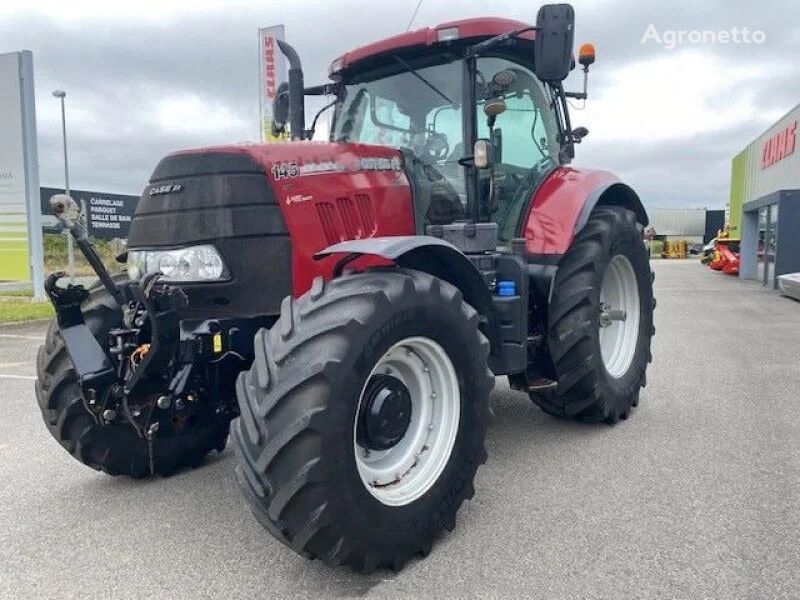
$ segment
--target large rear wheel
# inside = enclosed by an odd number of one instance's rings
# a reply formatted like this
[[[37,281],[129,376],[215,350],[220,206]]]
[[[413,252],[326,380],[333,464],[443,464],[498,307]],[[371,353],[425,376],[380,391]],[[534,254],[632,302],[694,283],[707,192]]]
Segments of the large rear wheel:
[[[602,206],[594,209],[587,224],[578,234],[559,264],[548,314],[547,342],[553,362],[557,384],[555,390],[533,393],[532,398],[545,412],[582,421],[612,423],[628,417],[632,407],[638,405],[640,389],[646,382],[646,367],[652,359],[650,345],[654,333],[653,312],[655,305],[652,287],[653,277],[648,257],[634,213],[621,207]]]
[[[486,364],[490,344],[478,330],[478,314],[452,285],[422,272],[392,269],[345,276],[326,283],[317,278],[309,292],[297,300],[286,298],[277,324],[256,334],[253,368],[241,375],[236,388],[242,416],[232,424],[232,440],[238,456],[237,479],[257,518],[272,535],[302,555],[367,571],[383,566],[398,569],[414,554],[428,552],[435,537],[444,529],[453,529],[460,504],[474,494],[473,481],[477,467],[486,459],[484,444],[492,377]]]

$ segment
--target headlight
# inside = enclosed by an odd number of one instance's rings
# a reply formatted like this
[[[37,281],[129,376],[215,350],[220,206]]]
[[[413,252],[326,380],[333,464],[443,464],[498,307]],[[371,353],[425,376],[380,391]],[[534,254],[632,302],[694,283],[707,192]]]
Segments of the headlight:
[[[217,250],[211,245],[200,245],[185,248],[168,250],[129,250],[127,261],[129,277],[133,280],[139,280],[147,273],[158,272],[162,274],[161,280],[167,282],[196,282],[225,280],[229,278],[229,274]]]

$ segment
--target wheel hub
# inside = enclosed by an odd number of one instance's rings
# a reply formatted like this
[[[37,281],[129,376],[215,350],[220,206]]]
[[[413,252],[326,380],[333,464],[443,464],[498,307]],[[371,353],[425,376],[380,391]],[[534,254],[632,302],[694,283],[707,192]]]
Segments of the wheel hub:
[[[405,435],[411,422],[412,404],[410,392],[404,383],[397,378],[390,375],[379,374],[372,377],[368,382],[358,418],[357,439],[359,445],[370,450],[388,450],[397,444]]]
[[[640,305],[636,273],[630,260],[624,254],[616,254],[606,267],[601,284],[598,321],[601,356],[605,367],[610,376],[617,379],[623,377],[627,372],[633,361],[638,342]]]
[[[386,506],[400,506],[409,504],[423,495],[434,485],[448,462],[456,440],[460,417],[460,390],[455,368],[444,348],[430,338],[415,335],[395,343],[377,360],[361,391],[353,425],[354,457],[359,476],[368,492]]]

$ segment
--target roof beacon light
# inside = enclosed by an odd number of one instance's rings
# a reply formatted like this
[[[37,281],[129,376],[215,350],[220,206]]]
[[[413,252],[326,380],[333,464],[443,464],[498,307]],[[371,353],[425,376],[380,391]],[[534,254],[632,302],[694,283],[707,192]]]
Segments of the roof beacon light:
[[[595,61],[595,48],[593,44],[589,43],[585,43],[580,46],[578,53],[578,63],[582,66],[583,76],[583,90],[580,92],[565,92],[566,98],[574,98],[582,100],[586,100],[588,96],[588,78],[589,68]],[[580,141],[576,138],[575,142]],[[573,64],[574,66],[574,57]]]
[[[447,27],[449,28],[437,29],[437,41],[440,42],[450,41],[459,39],[459,32],[458,27]]]
[[[589,43],[585,43],[580,46],[579,51],[579,63],[586,69],[595,62],[595,48],[593,44]]]

